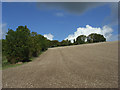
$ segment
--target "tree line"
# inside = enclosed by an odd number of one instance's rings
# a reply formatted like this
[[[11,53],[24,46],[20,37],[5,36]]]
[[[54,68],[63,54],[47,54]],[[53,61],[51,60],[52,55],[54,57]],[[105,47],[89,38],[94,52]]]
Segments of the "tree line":
[[[18,62],[27,62],[29,61],[31,57],[36,57],[40,54],[39,53],[44,51],[48,49],[49,48],[63,46],[75,45],[89,43],[103,42],[106,41],[106,40],[103,35],[98,34],[94,33],[93,33],[88,36],[82,35],[78,36],[76,40],[75,39],[73,43],[72,44],[70,40],[64,40],[60,42],[57,40],[49,40],[43,36],[39,34],[35,33],[37,32],[32,32],[26,27],[28,26],[17,26],[19,27],[15,30],[17,31],[11,30],[13,29],[8,29],[8,31],[5,39],[2,39],[2,51],[3,53],[6,57],[8,62],[12,64],[14,64]]]

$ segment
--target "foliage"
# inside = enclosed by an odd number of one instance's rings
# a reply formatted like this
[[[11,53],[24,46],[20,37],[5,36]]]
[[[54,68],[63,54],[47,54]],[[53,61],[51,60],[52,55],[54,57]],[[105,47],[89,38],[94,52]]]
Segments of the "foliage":
[[[7,34],[6,37],[5,51],[6,57],[8,60],[8,62],[13,63],[15,63],[19,61],[24,61],[29,60],[30,52],[30,44],[29,46],[30,42],[30,30],[25,26],[26,27],[20,26],[16,29],[16,31],[11,30],[13,29],[9,29]]]
[[[90,43],[102,42],[106,41],[106,39],[103,35],[94,33],[90,34],[87,38],[87,42]]]
[[[50,41],[50,47],[55,47],[60,46],[60,42],[57,40],[52,40],[54,41]]]
[[[32,54],[34,57],[38,56],[38,55],[41,50],[41,48],[40,43],[38,38],[39,38],[37,33],[36,32],[32,32],[31,35],[31,48]]]
[[[13,31],[12,29],[9,29],[5,40],[3,40],[3,51],[8,61],[8,62],[12,63],[23,62],[29,61],[29,57],[30,58],[33,56],[39,56],[37,55],[41,52],[39,51],[43,51],[47,49],[48,47],[48,41],[45,37],[34,32],[30,33],[30,30],[26,27],[28,26],[17,26],[19,27],[15,30],[17,31]]]
[[[79,44],[84,44],[86,39],[86,36],[85,35],[81,35],[76,38],[76,43]]]
[[[49,47],[54,47],[63,46],[67,46],[72,45],[71,41],[69,40],[63,40],[60,42],[57,40],[52,40],[54,41],[50,41],[50,43]]]
[[[106,40],[103,35],[98,34],[94,33],[93,33],[86,37],[85,35],[81,35],[76,38],[76,42],[74,38],[74,43],[70,43],[72,42],[69,40],[63,40],[60,42],[57,40],[49,40],[43,36],[39,34],[38,34],[35,32],[30,32],[30,30],[26,27],[28,26],[17,26],[19,27],[15,30],[17,31],[11,30],[13,29],[8,29],[7,36],[6,34],[6,39],[3,39],[2,42],[2,51],[5,56],[6,59],[8,63],[14,64],[18,62],[27,62],[29,61],[31,57],[37,57],[39,54],[40,53],[46,50],[50,47],[66,46],[73,45],[82,44],[86,43],[85,41],[87,38],[87,43],[103,42],[106,41]]]
[[[62,40],[61,42],[61,46],[67,46],[71,45],[71,41],[67,39],[68,40]]]

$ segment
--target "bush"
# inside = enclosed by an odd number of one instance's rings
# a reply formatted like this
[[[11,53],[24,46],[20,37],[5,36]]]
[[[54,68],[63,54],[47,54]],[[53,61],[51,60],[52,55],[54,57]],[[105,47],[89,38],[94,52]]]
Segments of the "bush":
[[[107,41],[106,40],[106,39],[103,35],[94,33],[90,34],[87,38],[87,42],[90,43],[103,42]]]
[[[30,30],[26,27],[28,26],[17,26],[19,27],[15,30],[17,31],[13,31],[12,29],[9,29],[5,40],[3,40],[3,49],[2,49],[5,54],[6,57],[8,61],[9,62],[13,64],[14,63],[20,62],[24,62],[29,61],[29,59],[33,56],[38,56],[38,54],[42,51],[46,50],[47,49],[49,44],[48,45],[49,41],[44,37],[45,36],[39,35],[35,32],[30,33]]]
[[[86,36],[85,35],[81,35],[79,36],[78,36],[76,40],[76,44],[85,44]]]

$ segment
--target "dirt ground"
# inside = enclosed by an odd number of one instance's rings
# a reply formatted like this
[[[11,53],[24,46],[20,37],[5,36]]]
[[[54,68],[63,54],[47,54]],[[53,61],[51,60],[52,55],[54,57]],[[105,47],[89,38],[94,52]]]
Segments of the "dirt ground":
[[[16,67],[10,68],[3,70],[2,77],[3,88],[117,88],[118,86],[118,42],[105,42],[103,43],[89,44],[70,46],[54,48],[50,48],[35,60],[26,64]]]

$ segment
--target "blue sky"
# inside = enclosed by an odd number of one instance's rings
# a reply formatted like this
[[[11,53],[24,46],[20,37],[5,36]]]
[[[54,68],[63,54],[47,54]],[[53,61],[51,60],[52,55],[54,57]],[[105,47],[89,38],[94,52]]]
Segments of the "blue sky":
[[[109,38],[108,42],[109,41],[113,41],[117,40],[118,30],[118,25],[115,23],[114,16],[115,15],[111,14],[114,10],[114,7],[110,7],[112,6],[112,3],[104,3],[100,4],[96,3],[90,5],[86,4],[85,5],[68,3],[67,4],[61,3],[62,4],[51,3],[53,4],[47,3],[39,3],[27,2],[19,3],[21,2],[15,3],[10,2],[6,3],[4,3],[6,2],[2,3],[2,23],[5,24],[5,29],[9,29],[8,28],[15,30],[18,26],[23,25],[27,25],[30,30],[38,33],[43,35],[46,34],[50,34],[54,36],[53,40],[58,40],[60,41],[66,38],[71,39],[71,40],[82,33],[86,33],[82,30],[84,29],[85,30],[87,29],[88,31],[90,33],[88,29],[90,29],[89,27],[87,28],[86,25],[87,25],[91,26],[92,30],[100,28],[101,32],[103,30],[102,34],[103,33],[107,38],[107,34],[112,34]],[[101,29],[106,25],[107,25],[106,29]],[[105,33],[107,28],[109,29],[108,33]],[[78,29],[79,27],[79,31],[77,31]],[[112,29],[113,31],[110,30]],[[74,33],[76,32],[77,34]]]

